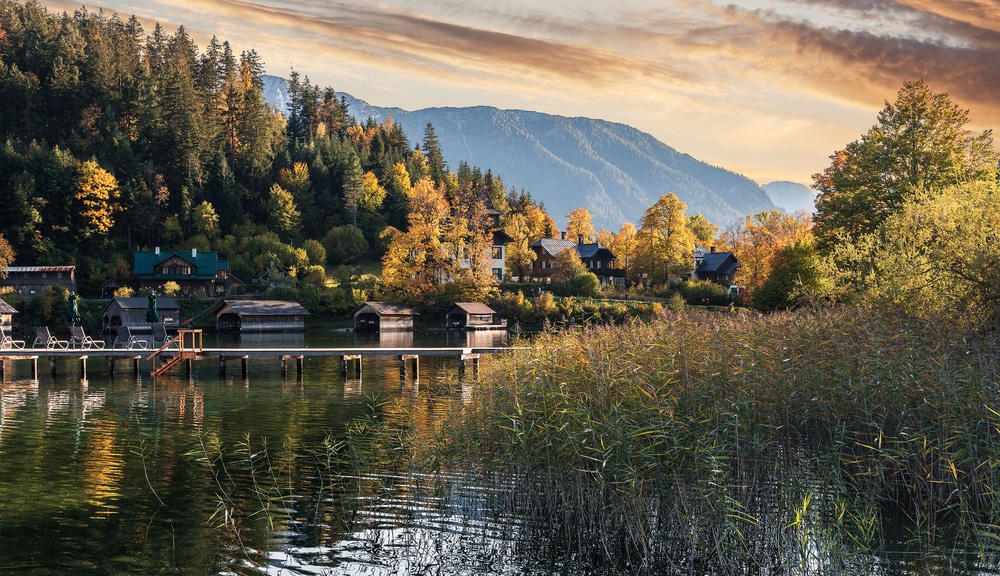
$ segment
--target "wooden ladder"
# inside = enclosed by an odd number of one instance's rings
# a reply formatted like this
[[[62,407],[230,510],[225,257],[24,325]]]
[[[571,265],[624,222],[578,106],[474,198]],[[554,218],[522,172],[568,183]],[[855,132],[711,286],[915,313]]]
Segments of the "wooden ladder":
[[[160,348],[152,353],[146,360],[153,360],[153,368],[150,375],[155,377],[165,373],[185,361],[195,359],[203,353],[202,329],[190,329],[188,330],[178,330],[177,336],[167,340]],[[170,352],[177,352],[165,362],[158,366],[159,355],[176,343],[178,347]]]

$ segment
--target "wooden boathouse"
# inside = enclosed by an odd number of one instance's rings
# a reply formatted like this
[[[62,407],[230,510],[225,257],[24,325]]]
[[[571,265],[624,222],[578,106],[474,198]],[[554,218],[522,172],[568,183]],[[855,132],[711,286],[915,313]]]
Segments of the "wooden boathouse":
[[[309,315],[308,310],[296,302],[273,300],[222,300],[211,309],[216,318],[216,329],[220,331],[229,331],[245,333],[252,332],[302,332],[305,328],[305,317]]]
[[[494,319],[495,311],[485,304],[477,303],[460,302],[454,304],[446,313],[446,327],[450,330],[501,330],[506,329],[506,320],[498,321]]]
[[[149,307],[149,300],[145,297],[114,297],[103,310],[103,327],[106,332],[111,331],[118,326],[126,326],[135,331],[146,332],[151,331],[151,325],[146,319],[146,313]],[[167,297],[158,297],[157,302],[157,309],[160,321],[166,328],[177,328],[180,323],[180,307],[175,299]]]
[[[355,330],[362,331],[370,331],[413,330],[413,322],[415,311],[403,305],[383,302],[367,302],[354,312],[354,321]]]

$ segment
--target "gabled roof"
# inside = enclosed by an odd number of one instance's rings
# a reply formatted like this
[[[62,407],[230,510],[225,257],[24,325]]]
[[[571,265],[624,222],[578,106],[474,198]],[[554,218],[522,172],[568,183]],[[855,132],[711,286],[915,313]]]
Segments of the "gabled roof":
[[[603,251],[611,258],[615,257],[613,253],[607,248],[598,243],[580,244],[569,240],[544,238],[532,243],[531,248],[540,248],[545,251],[553,257],[566,248],[575,249],[582,259],[593,258]]]
[[[531,248],[540,248],[553,257],[563,250],[567,248],[575,249],[577,245],[575,242],[559,239],[543,238],[531,244]]]
[[[460,309],[468,314],[478,315],[493,314],[496,312],[484,303],[477,303],[457,302],[449,309],[449,313],[456,308]]]
[[[105,312],[111,306],[116,303],[124,310],[135,310],[139,309],[146,310],[149,306],[149,301],[147,297],[114,297],[105,308]],[[179,305],[175,299],[167,297],[157,297],[157,308],[160,310],[168,309],[170,310],[179,309]]]
[[[185,260],[197,268],[196,274],[189,275],[190,278],[214,278],[219,270],[228,271],[229,266],[228,261],[218,259],[216,252],[195,251],[169,252],[162,251],[158,253],[154,251],[137,251],[134,258],[133,273],[142,276],[159,276],[157,265],[171,258],[176,257]]]
[[[13,314],[19,312],[15,308],[0,298],[0,314]]]
[[[297,302],[273,300],[224,300],[213,307],[212,313],[217,313],[222,308],[227,306],[236,314],[242,316],[282,316],[309,315],[309,311]]]
[[[696,273],[733,274],[738,267],[738,261],[732,252],[710,252],[704,254],[701,259],[696,268]]]
[[[365,304],[355,311],[355,315],[367,308],[379,315],[415,315],[414,311],[410,308],[400,304],[381,302],[366,302]]]

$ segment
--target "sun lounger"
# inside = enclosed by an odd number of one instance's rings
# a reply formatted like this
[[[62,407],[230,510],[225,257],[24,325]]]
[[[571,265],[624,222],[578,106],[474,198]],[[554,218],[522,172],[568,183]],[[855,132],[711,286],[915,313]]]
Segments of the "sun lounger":
[[[164,345],[172,338],[167,331],[163,324],[152,324],[152,330],[153,342],[152,344],[154,348],[158,348]]]
[[[140,349],[148,349],[149,343],[147,340],[139,338],[132,334],[130,328],[127,326],[118,326],[116,329],[116,337],[112,345],[112,348],[116,348],[121,347],[127,349],[131,349],[135,348]]]
[[[46,326],[35,327],[36,338],[32,344],[32,348],[42,347],[48,349],[67,349],[69,346],[69,342],[65,340],[60,340],[53,336],[51,334]]]
[[[96,340],[86,334],[82,326],[75,325],[70,327],[71,337],[70,343],[73,348],[78,348],[89,349],[93,348],[102,349],[106,346],[104,340]]]
[[[3,331],[2,327],[0,327],[0,349],[23,349],[26,343],[22,340],[14,340],[13,338]]]

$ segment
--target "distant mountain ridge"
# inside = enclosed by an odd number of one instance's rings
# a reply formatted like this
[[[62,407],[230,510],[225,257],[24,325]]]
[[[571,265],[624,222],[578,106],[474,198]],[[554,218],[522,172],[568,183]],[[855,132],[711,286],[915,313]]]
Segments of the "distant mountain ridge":
[[[379,122],[390,116],[402,127],[412,144],[421,143],[427,122],[433,125],[449,168],[455,170],[462,161],[499,175],[507,188],[523,189],[544,206],[561,227],[565,225],[565,215],[581,206],[590,210],[595,228],[616,231],[627,221],[639,226],[643,213],[663,195],[672,192],[688,205],[688,215],[699,213],[723,229],[746,215],[775,207],[764,189],[749,178],[695,159],[668,146],[648,134],[623,124],[586,118],[572,118],[534,112],[480,106],[461,108],[431,108],[414,111],[373,106],[344,93],[337,93],[348,101],[349,113],[362,123],[370,117]],[[265,75],[265,98],[283,112],[287,106],[286,80]]]

